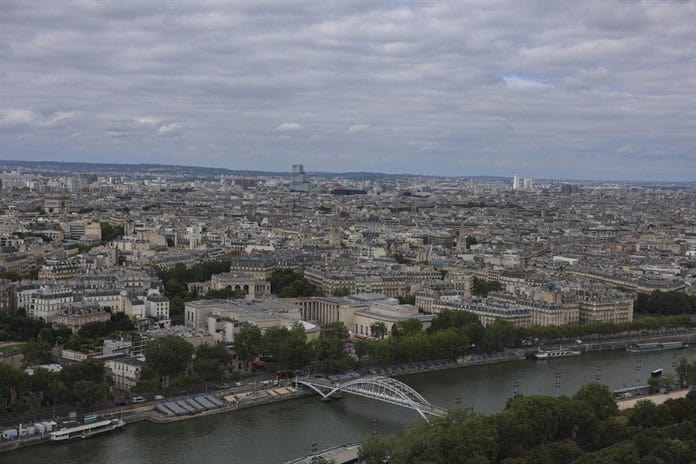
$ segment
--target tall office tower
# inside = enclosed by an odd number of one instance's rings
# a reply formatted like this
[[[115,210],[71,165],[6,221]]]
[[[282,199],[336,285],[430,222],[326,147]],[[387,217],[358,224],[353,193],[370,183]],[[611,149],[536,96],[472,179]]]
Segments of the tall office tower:
[[[524,190],[532,190],[533,186],[533,181],[531,177],[526,177],[524,178],[524,182],[523,184]]]
[[[513,177],[513,189],[516,190],[520,188],[520,179],[518,175],[516,173]]]
[[[306,180],[303,166],[302,164],[292,165],[291,183],[290,186],[290,191],[303,192],[309,192],[310,188],[310,183]]]

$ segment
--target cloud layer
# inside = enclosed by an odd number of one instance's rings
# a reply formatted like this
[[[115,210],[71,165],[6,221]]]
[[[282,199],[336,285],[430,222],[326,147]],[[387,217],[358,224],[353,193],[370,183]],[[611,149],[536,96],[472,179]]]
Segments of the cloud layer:
[[[153,2],[122,0],[115,2],[2,0],[0,10],[0,158],[171,163],[285,171],[294,163],[304,163],[307,170],[351,170],[460,175],[529,175],[534,177],[695,180],[696,172],[696,2],[629,2],[386,1],[345,0],[314,2],[299,0],[239,2],[200,0]]]

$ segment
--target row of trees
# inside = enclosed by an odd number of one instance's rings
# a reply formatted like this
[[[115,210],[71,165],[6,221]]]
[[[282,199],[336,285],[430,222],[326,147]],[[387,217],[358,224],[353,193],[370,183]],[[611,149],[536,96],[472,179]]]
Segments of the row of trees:
[[[521,345],[523,341],[531,339],[548,340],[615,334],[664,327],[676,327],[691,326],[695,323],[685,316],[676,316],[661,318],[647,318],[626,324],[599,323],[541,327],[518,327],[509,322],[500,320],[483,327],[476,315],[463,311],[444,311],[438,314],[427,331],[422,331],[422,324],[414,319],[400,322],[393,325],[390,338],[386,338],[388,328],[382,323],[375,323],[370,328],[370,335],[374,340],[357,340],[355,344],[358,356],[363,363],[378,365],[386,365],[446,358],[452,359],[471,352],[484,353],[498,352]]]
[[[41,339],[63,342],[68,339],[72,332],[67,328],[53,328],[42,320],[33,318],[27,316],[24,310],[19,310],[15,314],[11,314],[4,312],[0,312],[0,341],[29,341],[38,339],[41,335]]]
[[[678,291],[672,291],[664,292],[656,290],[649,294],[638,294],[634,304],[634,312],[657,314],[662,315],[691,314],[696,314],[696,295],[689,295],[684,292]]]
[[[307,342],[307,335],[303,326],[297,323],[292,328],[278,327],[269,328],[263,333],[255,326],[244,327],[235,338],[234,345],[234,351],[241,360],[250,361],[258,357],[276,364],[282,369],[302,369],[309,366],[320,370],[333,371],[345,370],[354,366],[354,360],[348,356],[345,350],[345,341],[348,335],[348,330],[341,321],[323,325],[319,337]]]
[[[40,368],[35,368],[32,375],[28,375],[22,370],[0,363],[0,414],[10,416],[41,407],[46,407],[65,404],[77,407],[88,408],[96,402],[110,398],[109,381],[105,378],[103,362],[93,359],[89,359],[84,361],[64,366],[60,372],[56,373]]]
[[[362,365],[375,365],[382,366],[438,359],[453,359],[471,353],[491,353],[518,346],[525,340],[533,336],[552,337],[568,336],[572,337],[614,333],[646,327],[664,327],[679,326],[685,323],[682,316],[637,321],[632,324],[593,324],[556,328],[552,327],[528,328],[517,327],[506,321],[497,321],[483,328],[477,316],[463,311],[444,311],[435,318],[426,332],[419,320],[411,319],[394,324],[390,333],[384,323],[375,323],[370,328],[371,339],[356,340],[353,344],[356,356],[351,356],[346,346],[347,329],[341,321],[324,325],[319,338],[308,343],[303,327],[298,324],[291,329],[281,327],[268,329],[264,334],[255,326],[244,327],[235,338],[234,349],[241,360],[250,361],[258,356],[276,363],[281,369],[302,369],[308,366],[329,370],[340,370]],[[696,377],[696,364],[692,376]]]
[[[511,400],[502,412],[487,416],[477,415],[461,410],[451,410],[443,417],[410,429],[404,435],[372,438],[363,443],[360,453],[361,462],[372,464],[428,463],[433,464],[484,464],[489,463],[522,464],[543,463],[568,464],[575,462],[586,464],[602,463],[629,464],[689,464],[696,455],[696,433],[692,422],[696,413],[696,393],[691,393],[684,399],[670,400],[659,407],[644,400],[634,408],[620,414],[610,391],[603,385],[593,383],[584,386],[573,396],[556,398],[544,396],[519,397]],[[684,430],[677,434],[672,431],[665,433],[659,428],[679,423]]]

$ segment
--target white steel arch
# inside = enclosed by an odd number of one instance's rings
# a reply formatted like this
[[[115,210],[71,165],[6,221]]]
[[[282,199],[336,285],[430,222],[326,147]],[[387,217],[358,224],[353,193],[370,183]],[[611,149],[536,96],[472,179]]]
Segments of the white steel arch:
[[[307,380],[296,379],[297,383],[307,386],[316,392],[323,398],[329,398],[337,392],[344,392],[367,398],[369,398],[415,410],[427,421],[429,415],[440,416],[444,414],[444,409],[430,404],[425,398],[412,388],[404,383],[390,377],[378,376],[368,376],[341,383],[334,383],[318,379]]]

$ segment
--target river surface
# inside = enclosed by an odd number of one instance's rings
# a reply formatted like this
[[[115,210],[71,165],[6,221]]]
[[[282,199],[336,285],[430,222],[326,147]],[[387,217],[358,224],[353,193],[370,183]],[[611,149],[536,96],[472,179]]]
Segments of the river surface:
[[[76,442],[27,448],[0,455],[1,464],[219,464],[278,464],[310,453],[313,446],[322,449],[338,444],[358,442],[374,433],[381,434],[400,432],[409,425],[423,421],[416,412],[372,400],[344,395],[343,400],[323,402],[316,396],[303,398],[171,424],[161,425],[142,422],[127,426],[126,430]],[[476,412],[489,413],[501,410],[515,391],[523,394],[570,395],[586,383],[599,379],[612,389],[646,383],[652,369],[664,368],[665,374],[672,373],[679,358],[696,359],[696,348],[686,350],[636,354],[623,351],[596,353],[583,353],[580,357],[541,361],[528,360],[412,375],[400,378],[434,404],[445,407],[472,407]]]

